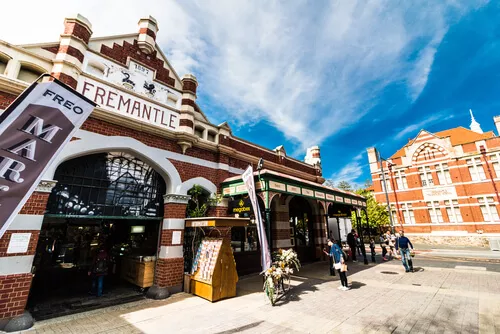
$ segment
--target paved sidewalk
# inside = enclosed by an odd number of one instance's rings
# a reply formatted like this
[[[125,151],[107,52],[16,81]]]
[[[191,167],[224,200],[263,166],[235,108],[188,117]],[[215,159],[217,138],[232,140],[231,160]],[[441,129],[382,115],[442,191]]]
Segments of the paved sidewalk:
[[[495,272],[424,267],[415,273],[404,273],[403,267],[394,262],[366,266],[361,263],[350,264],[349,281],[354,288],[346,292],[338,290],[338,277],[329,277],[326,263],[317,263],[303,267],[292,283],[294,287],[289,295],[278,302],[276,306],[270,306],[261,290],[263,281],[258,275],[239,280],[238,297],[213,303],[197,297],[182,293],[174,295],[165,301],[146,300],[121,306],[38,322],[34,328],[24,333],[227,333],[243,332],[252,333],[500,333],[500,274]]]

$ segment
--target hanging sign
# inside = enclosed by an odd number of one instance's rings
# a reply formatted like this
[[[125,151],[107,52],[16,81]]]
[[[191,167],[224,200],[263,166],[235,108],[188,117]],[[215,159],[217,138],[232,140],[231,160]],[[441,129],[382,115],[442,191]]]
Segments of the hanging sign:
[[[252,206],[251,202],[250,197],[246,197],[244,198],[238,199],[230,201],[229,200],[228,206],[230,215],[231,214],[239,214],[250,213],[252,210]]]
[[[26,202],[37,186],[43,174],[57,155],[71,138],[74,132],[80,127],[90,114],[95,106],[95,104],[72,89],[56,80],[43,83],[34,83],[11,104],[0,118],[0,239],[16,215]]]
[[[261,257],[262,271],[266,271],[271,265],[271,256],[269,248],[265,230],[261,215],[256,193],[252,166],[250,165],[245,171],[242,176],[244,183],[247,188],[255,216],[258,234],[259,239],[261,247]]]

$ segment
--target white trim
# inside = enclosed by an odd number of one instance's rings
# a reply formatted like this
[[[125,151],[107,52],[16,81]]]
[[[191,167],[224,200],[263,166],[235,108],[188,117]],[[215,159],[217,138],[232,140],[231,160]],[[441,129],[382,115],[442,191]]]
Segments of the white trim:
[[[18,214],[10,225],[7,230],[34,230],[39,231],[41,228],[44,217],[43,215],[32,215]]]
[[[183,230],[185,226],[185,219],[183,218],[167,218],[163,220],[162,230]]]
[[[160,259],[182,258],[183,258],[183,246],[181,245],[179,246],[161,246],[159,256]]]
[[[443,186],[451,187],[459,185],[477,184],[484,183],[491,183],[491,182],[490,178],[485,180],[475,181],[459,182],[455,182],[451,184],[443,185],[435,185],[431,187],[416,187],[400,190],[396,190],[396,193],[410,192],[413,191],[427,189]],[[372,194],[376,195],[380,195],[384,194],[385,196],[385,192],[381,191],[383,192],[375,192]],[[495,178],[494,180],[500,181],[500,178]]]
[[[500,225],[500,221],[498,222],[474,222],[456,223],[452,222],[436,223],[426,223],[406,224],[401,224],[404,226],[460,226],[481,225]]]
[[[176,188],[176,193],[180,194],[187,195],[187,193],[194,185],[198,185],[200,186],[206,190],[211,194],[213,194],[217,192],[217,188],[215,184],[214,184],[209,180],[203,177],[195,177],[184,182]]]
[[[25,256],[18,256],[0,257],[0,276],[30,273],[33,265],[34,255],[27,255]]]

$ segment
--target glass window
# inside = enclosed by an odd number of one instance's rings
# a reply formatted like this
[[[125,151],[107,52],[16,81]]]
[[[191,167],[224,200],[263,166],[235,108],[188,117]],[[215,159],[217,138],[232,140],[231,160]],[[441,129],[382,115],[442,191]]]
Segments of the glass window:
[[[145,217],[163,217],[163,196],[166,191],[166,186],[162,177],[152,168],[140,160],[126,153],[111,152],[84,156],[63,163],[57,168],[54,178],[58,183],[49,198],[48,211],[51,214],[89,216],[115,216],[120,217],[124,216]]]
[[[405,172],[403,171],[399,171],[399,170],[394,172],[397,186],[397,188],[401,190],[404,189],[408,189],[407,178],[406,180]]]
[[[255,225],[251,225],[244,227],[235,227],[231,228],[231,245],[234,252],[249,252],[258,250],[260,246],[258,240],[257,229]]]
[[[480,206],[483,216],[485,222],[492,222],[500,220],[496,206],[493,197],[480,197],[477,201],[481,204]]]
[[[385,173],[385,175],[380,174],[379,176],[382,188],[382,189],[384,192],[392,190],[391,189],[391,187],[389,175],[388,173]],[[385,184],[384,181],[384,176],[385,178]]]
[[[445,164],[439,164],[435,166],[437,173],[438,178],[439,180],[439,184],[443,185],[452,183],[451,177],[449,169],[448,164],[444,163]]]
[[[468,159],[466,160],[471,178],[472,181],[477,181],[486,180],[486,176],[480,158],[475,158],[473,159]]]
[[[443,221],[442,213],[440,209],[440,206],[438,201],[434,201],[432,202],[426,202],[426,206],[427,205],[431,223],[442,223]]]
[[[434,185],[434,181],[433,180],[431,171],[429,166],[425,167],[421,167],[418,169],[422,185],[422,187],[430,187]]]
[[[451,202],[448,200],[444,202],[449,219],[450,222],[457,223],[462,223],[463,221],[462,214],[461,216],[460,208],[458,204],[458,200],[452,200]]]
[[[403,203],[401,207],[403,212],[404,223],[407,224],[415,224],[415,219],[414,212],[412,209],[412,204],[408,203]]]

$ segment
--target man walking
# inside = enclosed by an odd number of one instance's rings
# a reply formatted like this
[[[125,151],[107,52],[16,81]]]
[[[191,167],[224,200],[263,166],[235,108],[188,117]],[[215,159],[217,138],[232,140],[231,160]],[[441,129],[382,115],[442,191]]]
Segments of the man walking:
[[[350,249],[353,262],[357,262],[356,255],[356,239],[355,234],[356,236],[356,230],[354,229],[352,229],[350,233],[347,236],[347,242]]]
[[[409,248],[409,245],[413,251],[413,246],[411,242],[408,238],[404,236],[404,232],[402,229],[400,232],[400,237],[396,240],[396,244],[395,246],[397,251],[399,250],[401,257],[402,262],[405,268],[406,273],[407,272],[413,272],[413,265]]]

